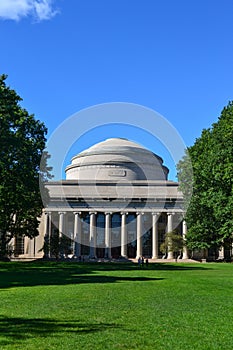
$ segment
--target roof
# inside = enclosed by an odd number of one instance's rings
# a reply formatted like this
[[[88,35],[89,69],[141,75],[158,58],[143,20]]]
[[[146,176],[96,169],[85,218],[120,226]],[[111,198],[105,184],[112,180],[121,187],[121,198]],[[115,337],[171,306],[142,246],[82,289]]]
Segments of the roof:
[[[136,180],[167,180],[168,168],[163,165],[163,159],[149,150],[134,142],[123,138],[111,138],[96,144],[73,157],[70,165],[66,169],[66,179],[87,180],[115,180],[119,179]]]

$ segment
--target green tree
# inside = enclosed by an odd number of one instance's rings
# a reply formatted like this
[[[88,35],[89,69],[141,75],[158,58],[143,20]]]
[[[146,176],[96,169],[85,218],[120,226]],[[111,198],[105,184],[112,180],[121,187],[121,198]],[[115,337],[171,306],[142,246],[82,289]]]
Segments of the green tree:
[[[233,229],[233,129],[233,103],[231,102],[223,110],[217,122],[213,124],[211,128],[203,130],[200,138],[195,141],[194,145],[188,148],[185,157],[178,163],[178,177],[182,191],[186,197],[189,191],[189,187],[193,187],[193,194],[186,213],[186,220],[188,225],[187,244],[190,249],[197,249],[210,248],[214,251],[224,244],[227,244],[232,237]],[[189,162],[191,158],[193,173],[193,179],[189,178]]]
[[[16,236],[27,236],[31,238],[38,234],[38,218],[41,214],[43,206],[42,200],[40,194],[39,179],[41,175],[42,182],[51,176],[49,174],[50,169],[46,166],[48,156],[45,152],[41,168],[40,163],[45,146],[47,129],[44,124],[34,118],[34,115],[29,115],[27,111],[20,106],[21,99],[16,92],[6,85],[5,81],[8,76],[2,75],[0,78],[0,128],[1,132],[0,137],[0,258],[7,257],[7,246],[11,239]]]
[[[167,254],[169,252],[173,252],[176,260],[177,260],[178,255],[180,255],[184,245],[184,241],[182,236],[175,231],[177,230],[173,230],[173,231],[166,233],[165,237],[165,241],[160,245],[160,249],[163,254]]]
[[[44,244],[40,251],[44,251],[44,257],[56,258],[54,259],[58,260],[61,258],[66,257],[73,252],[71,248],[72,242],[71,238],[70,238],[63,234],[60,237],[58,229],[51,235],[50,240],[47,236],[45,239]]]

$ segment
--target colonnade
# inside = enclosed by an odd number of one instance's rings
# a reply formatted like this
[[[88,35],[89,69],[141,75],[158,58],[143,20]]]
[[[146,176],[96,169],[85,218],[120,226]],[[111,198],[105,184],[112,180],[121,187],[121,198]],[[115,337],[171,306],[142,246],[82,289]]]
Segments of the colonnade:
[[[74,256],[81,256],[81,232],[82,234],[81,217],[82,213],[87,213],[80,211],[74,211],[73,231],[72,242],[73,240],[72,252]],[[161,212],[151,212],[151,246],[152,250],[151,259],[158,259],[159,257],[158,223]],[[90,218],[89,231],[89,237],[90,257],[96,257],[97,239],[97,227],[96,220],[98,213],[95,211],[90,211],[89,214]],[[143,256],[143,218],[144,212],[139,211],[133,214],[136,214],[136,258]],[[104,239],[105,253],[105,257],[111,259],[111,218],[112,212],[100,212],[105,215]],[[120,251],[122,257],[127,258],[127,218],[128,212],[121,212],[120,241]],[[49,241],[52,234],[52,216],[55,212],[47,211],[45,213],[45,226],[44,237]],[[69,212],[62,211],[57,212],[59,218],[58,221],[58,227],[59,237],[66,233],[65,230],[65,215]],[[173,219],[176,213],[172,212],[167,212],[166,232],[171,232],[173,229]],[[182,224],[182,233],[184,241],[185,241],[187,230],[186,222],[183,219]],[[184,245],[182,258],[187,260],[188,256],[187,249]],[[168,250],[167,259],[174,259],[173,252]],[[50,257],[50,252],[48,252],[48,257]]]

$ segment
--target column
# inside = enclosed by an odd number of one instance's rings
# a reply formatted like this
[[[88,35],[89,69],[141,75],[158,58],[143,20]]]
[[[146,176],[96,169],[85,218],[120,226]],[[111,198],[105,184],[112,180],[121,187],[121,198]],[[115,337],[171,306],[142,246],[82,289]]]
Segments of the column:
[[[65,212],[60,212],[58,213],[59,215],[59,238],[61,238],[64,233],[64,225],[65,227],[64,222],[65,222],[64,218]]]
[[[73,253],[75,257],[79,257],[81,254],[81,223],[80,218],[81,212],[74,212],[74,238],[73,236],[74,242],[74,251]]]
[[[111,213],[105,213],[105,257],[111,259]]]
[[[167,216],[167,233],[168,233],[172,232],[173,226],[173,215],[172,213],[168,213]],[[171,248],[171,243],[169,238],[168,241],[168,254],[167,259],[172,259],[174,258],[173,253],[174,252],[170,250]]]
[[[121,215],[121,256],[127,258],[127,232],[126,219],[126,215],[129,213],[122,212]]]
[[[216,259],[221,260],[223,261],[224,259],[224,244],[223,242],[221,247],[219,247],[218,252],[218,258]]]
[[[135,214],[137,214],[137,252],[136,257],[137,259],[142,256],[142,233],[143,235],[142,230],[142,217],[143,213],[139,212]]]
[[[44,215],[45,215],[45,219],[44,228],[45,228],[44,235],[44,241],[45,245],[44,252],[44,257],[49,258],[51,257],[50,248],[51,230],[51,226],[52,222],[51,217],[51,212],[45,212]]]
[[[64,215],[65,217],[65,212],[60,212],[58,213],[59,215],[59,241],[61,244],[61,240],[64,233],[65,227],[65,220]],[[64,250],[63,252],[60,245],[59,254],[60,256],[64,255]]]
[[[96,212],[91,212],[89,213],[90,217],[90,237],[89,241],[90,249],[90,258],[96,258],[96,224]]]
[[[152,213],[152,259],[158,259],[158,225],[159,213]]]
[[[182,259],[188,259],[188,252],[186,244],[186,239],[187,229],[187,225],[185,220],[183,220],[182,225],[182,233],[184,246],[183,247],[183,254]]]

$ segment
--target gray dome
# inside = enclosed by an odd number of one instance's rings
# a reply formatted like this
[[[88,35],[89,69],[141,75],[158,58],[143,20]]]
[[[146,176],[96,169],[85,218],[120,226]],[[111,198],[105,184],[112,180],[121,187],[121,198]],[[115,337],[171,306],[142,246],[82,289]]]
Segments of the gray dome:
[[[98,143],[77,155],[72,158],[71,165],[67,166],[66,170],[66,179],[85,180],[90,180],[94,181],[103,180],[107,181],[112,180],[163,180],[167,180],[168,168],[164,166],[162,158],[138,144],[129,140],[120,138],[111,138],[99,143]]]

